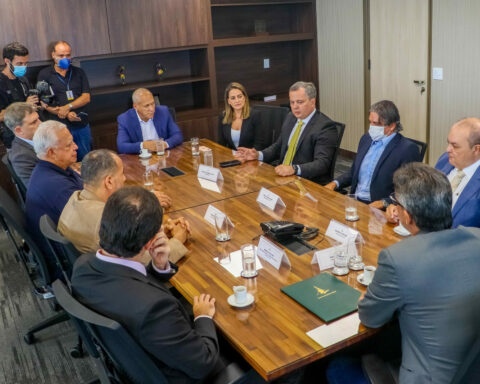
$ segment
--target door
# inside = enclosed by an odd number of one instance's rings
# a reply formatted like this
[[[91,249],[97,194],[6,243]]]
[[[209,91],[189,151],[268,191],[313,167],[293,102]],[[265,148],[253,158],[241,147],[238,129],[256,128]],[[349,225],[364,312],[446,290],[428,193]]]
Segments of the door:
[[[370,91],[371,103],[384,99],[392,100],[399,110],[402,124],[404,128],[403,134],[407,137],[426,142],[427,138],[427,106],[429,81],[428,77],[429,41],[429,0],[370,0],[369,14],[370,40]]]

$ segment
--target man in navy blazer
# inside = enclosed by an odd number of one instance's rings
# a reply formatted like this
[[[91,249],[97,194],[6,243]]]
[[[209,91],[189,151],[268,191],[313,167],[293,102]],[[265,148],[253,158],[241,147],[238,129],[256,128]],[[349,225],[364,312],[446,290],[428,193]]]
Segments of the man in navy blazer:
[[[165,140],[167,148],[172,148],[182,143],[183,139],[183,135],[171,116],[167,107],[163,106],[155,106],[154,98],[151,92],[147,89],[143,88],[139,88],[132,94],[133,107],[117,117],[118,129],[117,141],[118,153],[133,153],[138,154],[144,147],[151,152],[156,152],[156,145],[155,141],[162,137]]]
[[[356,195],[359,200],[369,203],[374,207],[382,209],[388,206],[388,197],[393,191],[393,173],[404,164],[421,160],[418,146],[398,132],[402,130],[398,109],[392,101],[383,100],[371,105],[369,117],[370,125],[369,132],[361,137],[355,159],[350,170],[325,186],[331,190],[351,186],[351,193]]]
[[[470,227],[480,227],[480,119],[476,118],[466,118],[454,124],[449,133],[447,141],[448,143],[446,151],[439,159],[435,168],[446,174],[451,184],[453,196],[452,205],[453,229],[460,225]],[[392,222],[398,222],[398,214],[397,209],[393,206],[389,206],[387,210],[387,218]]]

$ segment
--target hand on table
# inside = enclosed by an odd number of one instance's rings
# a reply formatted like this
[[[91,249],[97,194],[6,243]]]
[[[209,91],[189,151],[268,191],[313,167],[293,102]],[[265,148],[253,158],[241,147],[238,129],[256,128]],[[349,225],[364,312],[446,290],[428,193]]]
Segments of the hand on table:
[[[376,208],[382,210],[384,207],[383,201],[382,200],[378,200],[373,202],[372,202],[368,205],[371,207]]]
[[[193,313],[195,318],[199,316],[208,316],[213,317],[215,313],[215,298],[211,298],[209,294],[202,294],[199,296],[195,296],[193,306]]]
[[[152,140],[148,140],[150,141],[144,141],[143,140],[142,145],[144,149],[148,149],[151,152],[156,152],[156,142]]]
[[[337,188],[337,184],[333,181],[329,183],[324,186],[326,188],[333,191],[334,190]]]
[[[162,192],[157,191],[153,191],[154,195],[156,196],[159,201],[162,208],[167,209],[171,207],[172,203],[171,198],[166,194]]]
[[[164,270],[168,269],[169,265],[168,258],[170,251],[168,244],[168,239],[164,232],[162,227],[161,230],[158,232],[148,250],[152,258],[152,261],[156,268],[160,270]]]
[[[289,165],[284,165],[282,164],[275,167],[275,172],[280,176],[290,176],[295,174],[295,172],[293,166]]]
[[[169,219],[165,226],[165,232],[169,238],[173,237],[180,241],[184,243],[191,237],[190,223],[182,217],[177,219]]]
[[[386,212],[386,217],[388,222],[396,224],[399,223],[398,210],[398,208],[393,204],[391,204],[387,207]]]
[[[247,161],[257,160],[258,158],[258,152],[253,148],[238,147],[236,152],[235,157],[243,163]]]

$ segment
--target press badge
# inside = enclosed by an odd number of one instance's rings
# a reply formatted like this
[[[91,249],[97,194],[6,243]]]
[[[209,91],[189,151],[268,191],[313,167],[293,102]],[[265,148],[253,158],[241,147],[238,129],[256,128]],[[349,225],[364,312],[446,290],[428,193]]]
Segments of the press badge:
[[[66,91],[67,100],[74,100],[74,98],[73,91],[69,90]]]

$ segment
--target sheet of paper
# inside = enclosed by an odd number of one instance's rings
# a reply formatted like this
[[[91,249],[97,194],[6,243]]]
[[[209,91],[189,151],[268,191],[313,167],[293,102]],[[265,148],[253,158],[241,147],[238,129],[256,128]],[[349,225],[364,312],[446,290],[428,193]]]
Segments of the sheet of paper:
[[[325,348],[344,340],[357,334],[360,323],[358,312],[354,312],[354,313],[333,322],[329,324],[325,324],[306,333],[310,337],[316,342]]]
[[[240,250],[230,253],[231,262],[228,264],[219,264],[223,267],[234,276],[236,277],[240,277],[241,271],[243,270],[242,261],[242,257],[241,250]],[[263,267],[257,255],[256,258],[256,267],[257,271],[263,268]],[[218,264],[218,258],[214,258],[214,259]]]

